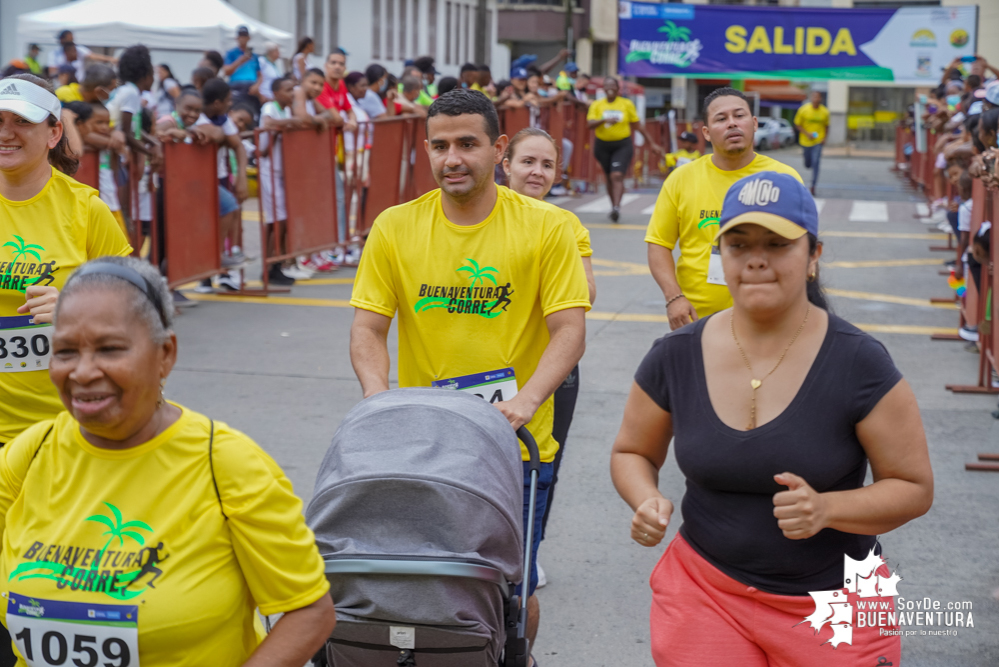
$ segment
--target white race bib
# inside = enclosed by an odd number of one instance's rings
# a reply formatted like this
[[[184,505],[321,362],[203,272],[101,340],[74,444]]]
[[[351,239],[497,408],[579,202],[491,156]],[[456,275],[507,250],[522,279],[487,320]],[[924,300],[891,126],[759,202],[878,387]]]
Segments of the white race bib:
[[[7,628],[20,653],[30,667],[55,667],[66,665],[81,667],[139,667],[137,615],[138,607],[133,605],[109,605],[47,600],[25,596],[10,592],[7,611]]]
[[[716,244],[712,249],[710,256],[707,278],[707,283],[717,285],[727,286],[724,275],[719,248]]]
[[[0,372],[17,372],[48,370],[51,350],[51,339],[53,328],[50,324],[33,325],[31,315],[26,316],[0,317]]]
[[[602,118],[606,124],[611,125],[621,122],[624,118],[624,112],[619,110],[614,110],[608,109],[603,112]]]
[[[506,368],[492,371],[436,381],[432,383],[432,387],[461,391],[474,394],[487,401],[491,404],[512,399],[518,392],[518,386],[513,368]]]

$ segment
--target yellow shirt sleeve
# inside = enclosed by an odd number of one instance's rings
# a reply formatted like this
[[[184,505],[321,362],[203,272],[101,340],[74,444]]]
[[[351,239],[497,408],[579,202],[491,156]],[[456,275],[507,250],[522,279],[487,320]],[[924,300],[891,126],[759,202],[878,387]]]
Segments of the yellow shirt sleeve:
[[[590,233],[582,224],[578,217],[573,213],[569,211],[565,211],[570,227],[572,230],[580,256],[585,257],[592,256],[593,252],[590,243]]]
[[[99,197],[96,191],[90,199],[89,220],[87,232],[87,258],[92,259],[103,256],[128,256],[133,250],[107,205]]]
[[[624,120],[629,124],[639,122],[639,118],[637,113],[637,109],[632,101],[626,99],[626,107],[625,116]]]
[[[256,604],[264,615],[288,612],[310,605],[328,592],[329,584],[324,571],[324,564],[316,546],[314,535],[304,522],[301,501],[294,493],[290,482],[275,461],[247,436],[216,421],[214,441],[214,470],[236,558]]]
[[[578,307],[590,310],[589,291],[584,270],[575,238],[568,225],[564,224],[549,212],[545,217],[545,223],[540,272],[541,284],[540,299],[544,317],[562,310]]]
[[[804,119],[804,107],[799,107],[795,114],[793,122],[794,125],[800,127],[803,125]]]
[[[597,100],[590,105],[587,112],[586,120],[598,120],[602,118],[604,102],[603,100]]]
[[[645,243],[653,243],[672,250],[675,246],[679,236],[679,216],[674,195],[671,191],[670,184],[675,183],[675,179],[667,179],[664,183],[658,196],[653,213],[649,222],[645,239]]]
[[[8,511],[20,494],[23,483],[31,463],[49,431],[54,428],[54,420],[46,420],[37,423],[24,431],[0,449],[0,537],[5,529]]]
[[[398,303],[394,287],[391,245],[382,228],[384,221],[381,215],[375,222],[367,240],[356,275],[350,302],[351,306],[380,314],[392,319],[397,311]]]

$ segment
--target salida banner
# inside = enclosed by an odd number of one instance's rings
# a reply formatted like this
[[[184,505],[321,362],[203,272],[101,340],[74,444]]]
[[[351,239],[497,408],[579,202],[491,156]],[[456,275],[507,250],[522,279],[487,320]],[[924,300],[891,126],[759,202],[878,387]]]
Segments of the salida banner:
[[[939,79],[943,69],[957,57],[973,57],[976,51],[977,7],[910,7],[899,9],[827,9],[784,7],[740,7],[623,2],[619,2],[619,74],[649,77],[689,76],[704,78],[834,79],[888,81],[911,85],[925,85]]]

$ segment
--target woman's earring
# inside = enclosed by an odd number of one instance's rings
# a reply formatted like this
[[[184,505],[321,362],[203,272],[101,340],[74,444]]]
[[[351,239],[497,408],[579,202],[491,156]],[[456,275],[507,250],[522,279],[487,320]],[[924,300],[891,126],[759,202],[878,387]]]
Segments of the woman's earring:
[[[815,281],[817,277],[817,272],[813,272],[808,276],[807,281],[810,282],[815,282]]]
[[[158,401],[157,408],[163,406],[166,402],[164,393],[165,389],[166,382],[166,378],[161,378],[160,385],[160,396]]]

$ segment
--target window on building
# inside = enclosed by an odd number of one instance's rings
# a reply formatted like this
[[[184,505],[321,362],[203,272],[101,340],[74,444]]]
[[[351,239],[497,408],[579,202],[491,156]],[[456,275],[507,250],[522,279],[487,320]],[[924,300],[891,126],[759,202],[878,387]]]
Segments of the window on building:
[[[604,42],[595,42],[592,46],[592,75],[597,76],[605,76],[609,73],[608,70],[610,62],[610,58],[609,49],[617,45]]]
[[[419,56],[419,27],[420,21],[419,0],[412,0],[412,21],[411,19],[412,33],[410,46],[410,50],[414,58]]]
[[[437,32],[438,10],[438,0],[429,0],[428,11],[428,40],[426,52],[436,57],[437,53]]]
[[[298,39],[307,36],[312,38],[315,43],[315,51],[317,55],[324,56],[333,48],[337,46],[338,24],[338,0],[295,0],[295,23]],[[373,0],[374,6],[378,6],[380,0]],[[375,32],[375,43],[377,43],[377,37]]]
[[[452,64],[452,44],[453,40],[452,17],[452,2],[448,1],[445,6],[445,21],[444,25],[445,35],[445,64]]]
[[[385,55],[386,59],[391,60],[395,60],[395,28],[396,24],[395,9],[395,0],[386,0],[385,22],[386,28],[386,38]]]
[[[372,0],[372,57],[375,59],[381,59],[381,30],[382,26],[381,15],[381,0]]]

